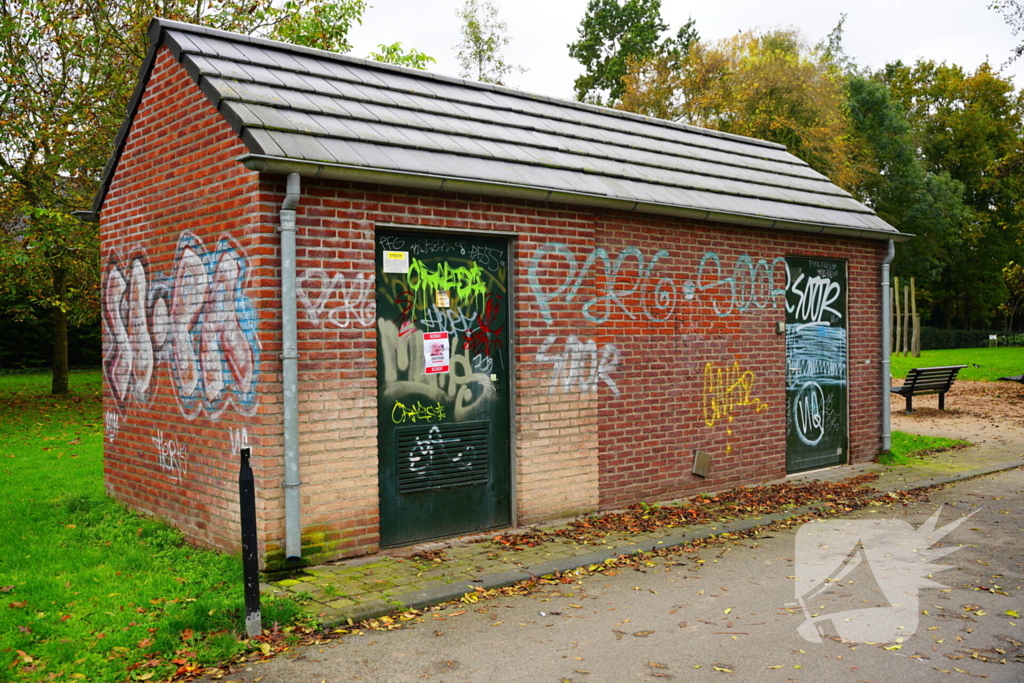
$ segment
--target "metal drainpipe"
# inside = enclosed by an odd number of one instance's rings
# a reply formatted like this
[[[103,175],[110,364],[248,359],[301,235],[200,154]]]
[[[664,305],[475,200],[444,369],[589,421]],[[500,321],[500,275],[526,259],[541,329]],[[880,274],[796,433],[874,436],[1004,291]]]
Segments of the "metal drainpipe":
[[[886,453],[891,447],[890,385],[891,325],[890,294],[890,265],[894,258],[895,252],[894,241],[888,240],[887,254],[882,263],[881,273],[882,313],[882,352],[881,367],[882,389],[882,421],[881,450]]]
[[[286,195],[280,211],[282,327],[284,439],[285,547],[286,561],[295,562],[301,560],[301,546],[298,403],[297,368],[296,264],[296,209],[300,198],[300,174],[288,174]]]

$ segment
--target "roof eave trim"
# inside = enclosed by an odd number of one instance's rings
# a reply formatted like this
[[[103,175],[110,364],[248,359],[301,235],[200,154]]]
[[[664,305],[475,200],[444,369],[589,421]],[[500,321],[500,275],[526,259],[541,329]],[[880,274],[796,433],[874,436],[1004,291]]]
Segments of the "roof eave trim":
[[[727,223],[760,228],[786,230],[838,236],[902,242],[912,239],[913,235],[897,232],[817,223],[781,220],[739,213],[714,212],[697,208],[671,204],[638,202],[606,196],[465,178],[453,177],[331,163],[300,160],[257,154],[245,154],[236,159],[247,168],[260,173],[285,175],[295,173],[312,178],[323,178],[397,186],[421,190],[469,193],[544,202],[555,202],[615,210]]]

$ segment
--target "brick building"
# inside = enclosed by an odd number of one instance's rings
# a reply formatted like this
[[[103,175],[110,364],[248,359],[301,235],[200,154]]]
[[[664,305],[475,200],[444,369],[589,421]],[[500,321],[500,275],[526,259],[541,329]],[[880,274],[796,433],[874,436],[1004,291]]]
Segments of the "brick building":
[[[308,562],[369,553],[381,547],[714,490],[800,471],[874,458],[884,439],[881,268],[893,241],[905,237],[783,148],[775,144],[159,19],[151,27],[152,47],[93,209],[101,225],[106,432],[106,482],[109,493],[132,507],[165,518],[202,544],[228,549],[238,547],[237,476],[240,445],[253,448],[261,555],[268,566],[300,553]]]

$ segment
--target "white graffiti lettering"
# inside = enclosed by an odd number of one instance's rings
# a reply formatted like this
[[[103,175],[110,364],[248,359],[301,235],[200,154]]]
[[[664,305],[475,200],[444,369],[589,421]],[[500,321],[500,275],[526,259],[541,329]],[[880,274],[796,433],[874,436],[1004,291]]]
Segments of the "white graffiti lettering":
[[[554,335],[548,335],[537,354],[537,362],[553,364],[553,370],[550,393],[568,393],[578,388],[581,393],[593,393],[597,391],[599,383],[604,383],[617,396],[620,392],[611,374],[617,368],[620,361],[620,352],[614,345],[606,344],[599,351],[596,343],[592,340],[581,340],[574,336],[569,337],[560,353],[549,353],[556,344],[558,338]]]
[[[332,277],[325,269],[315,268],[302,272],[296,280],[297,294],[308,319],[318,328],[328,324],[339,328],[360,327],[369,327],[373,325],[375,317],[375,302],[373,296],[373,279],[361,273],[347,277],[342,273],[337,271]]]
[[[151,438],[158,451],[158,464],[171,478],[180,483],[186,473],[187,467],[187,449],[174,438],[170,437],[165,438],[162,431],[158,431],[157,436]]]
[[[214,417],[232,403],[241,414],[252,414],[256,408],[256,386],[259,376],[260,352],[255,309],[244,289],[247,272],[247,259],[230,237],[223,236],[213,250],[208,250],[197,236],[187,231],[180,236],[171,275],[151,277],[144,255],[137,255],[124,267],[116,256],[109,259],[103,277],[101,306],[105,337],[104,373],[118,409],[122,414],[130,404],[143,405],[149,400],[154,374],[160,361],[169,364],[181,412],[191,420],[203,411]]]

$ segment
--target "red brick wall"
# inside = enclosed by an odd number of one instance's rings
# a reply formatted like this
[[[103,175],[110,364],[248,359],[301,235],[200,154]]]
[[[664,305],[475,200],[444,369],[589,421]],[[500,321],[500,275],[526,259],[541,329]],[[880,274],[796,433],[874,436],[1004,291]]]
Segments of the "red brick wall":
[[[159,516],[182,528],[195,542],[230,549],[239,546],[237,505],[238,443],[247,440],[254,446],[259,490],[270,486],[259,465],[276,445],[280,428],[260,415],[261,396],[278,360],[269,357],[255,331],[272,336],[277,314],[276,276],[267,266],[269,230],[258,225],[252,207],[258,191],[257,175],[246,170],[234,159],[246,149],[166,49],[160,50],[101,212],[101,218],[106,439],[105,482],[109,493],[132,507]],[[260,506],[261,525],[266,525],[265,505]]]
[[[785,320],[784,300],[771,292],[785,287],[785,270],[774,259],[799,256],[846,260],[849,264],[850,432],[853,461],[864,461],[876,453],[879,439],[878,268],[885,246],[876,242],[655,219],[643,216],[469,196],[435,195],[320,180],[306,183],[299,213],[299,269],[305,291],[300,304],[300,372],[303,400],[315,414],[324,399],[354,430],[335,437],[336,425],[315,420],[304,426],[303,442],[322,444],[328,478],[318,483],[315,525],[330,525],[338,515],[350,521],[343,546],[347,552],[373,548],[376,519],[375,370],[371,289],[352,289],[372,276],[374,226],[512,232],[515,343],[517,504],[520,521],[528,522],[582,511],[723,488],[785,475],[785,336],[775,334],[775,323]],[[712,477],[701,479],[689,473],[695,448],[713,453]],[[726,278],[734,277],[737,264],[758,267],[756,282],[740,281],[735,296]],[[716,417],[712,407],[714,398],[739,404]],[[705,385],[708,370],[725,385]],[[727,390],[738,380],[750,390]]]
[[[300,456],[304,556],[315,561],[377,550],[376,351],[373,263],[375,229],[381,226],[513,233],[516,506],[521,522],[717,489],[785,474],[784,338],[773,327],[786,318],[780,297],[771,293],[786,282],[777,260],[790,255],[848,261],[850,440],[853,461],[872,458],[879,442],[878,270],[885,246],[876,242],[742,228],[522,201],[428,193],[304,178],[298,213]],[[247,172],[235,159],[246,149],[169,54],[161,51],[102,212],[108,488],[119,500],[180,525],[193,540],[224,548],[237,547],[237,443],[244,439],[254,447],[261,540],[267,561],[279,560],[283,534],[278,216],[285,179]],[[712,475],[706,480],[689,474],[695,448],[712,453]],[[729,283],[739,273],[756,269],[758,277]]]

